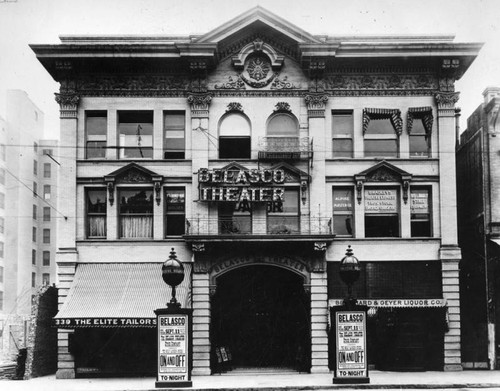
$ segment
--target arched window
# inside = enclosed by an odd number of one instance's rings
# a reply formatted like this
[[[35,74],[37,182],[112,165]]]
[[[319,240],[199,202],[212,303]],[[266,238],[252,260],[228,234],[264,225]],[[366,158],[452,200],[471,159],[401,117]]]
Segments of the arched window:
[[[293,137],[298,138],[299,134],[299,128],[297,119],[293,115],[286,113],[278,113],[270,118],[268,122],[267,129],[267,137]]]
[[[229,113],[222,118],[219,127],[219,158],[223,159],[228,158],[232,159],[236,158],[245,159],[249,159],[251,152],[251,129],[250,122],[244,114],[238,113]]]

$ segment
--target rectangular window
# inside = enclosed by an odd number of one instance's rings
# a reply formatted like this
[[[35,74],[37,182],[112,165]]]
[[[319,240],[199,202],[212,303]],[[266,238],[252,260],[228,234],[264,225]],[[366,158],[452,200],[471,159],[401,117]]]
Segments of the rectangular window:
[[[295,188],[286,188],[284,194],[283,200],[279,202],[279,200],[268,203],[267,210],[267,230],[268,234],[295,234],[300,233],[300,221],[299,190]]]
[[[5,184],[5,172],[6,172],[4,168],[0,168],[0,184]]]
[[[411,229],[411,237],[432,237],[431,221],[431,206],[430,189],[426,188],[412,188],[410,193]]]
[[[37,183],[35,182],[33,182],[33,196],[36,197],[37,197],[38,194],[36,193],[38,192],[37,187]]]
[[[0,192],[0,209],[4,209],[5,207],[5,194]]]
[[[51,211],[50,207],[44,207],[43,210],[43,221],[46,222],[51,221]]]
[[[409,136],[410,150],[410,157],[430,157],[430,138],[426,132],[421,118],[414,118],[412,125],[412,130]]]
[[[332,111],[332,147],[333,157],[344,157],[353,158],[353,115],[352,111]]]
[[[119,158],[153,158],[153,111],[118,111],[118,117],[119,153]]]
[[[185,112],[168,111],[164,113],[164,159],[185,159]]]
[[[153,238],[153,191],[150,189],[130,189],[128,190],[119,190],[120,236],[122,238]]]
[[[333,230],[335,235],[342,236],[352,236],[354,231],[354,213],[353,188],[346,188],[340,187],[333,189]]]
[[[5,219],[2,217],[0,217],[0,233],[3,234],[5,229]]]
[[[0,291],[0,311],[3,311],[3,291]]]
[[[398,138],[395,130],[389,118],[382,119],[371,119],[364,137],[364,157],[398,157]]]
[[[252,232],[252,218],[250,206],[248,203],[244,204],[243,202],[228,202],[219,204],[218,214],[219,216],[219,234],[248,234]]]
[[[37,160],[34,160],[33,163],[33,173],[36,177],[38,169],[38,164]]]
[[[0,258],[4,258],[4,242],[0,242]]]
[[[399,194],[397,189],[377,188],[370,188],[364,190],[365,220],[365,237],[400,237],[399,208]]]
[[[33,216],[32,216],[34,220],[37,220],[37,205],[33,205]]]
[[[32,287],[35,287],[36,285],[36,273],[33,272],[32,275]]]
[[[219,158],[224,159],[249,159],[251,151],[251,138],[247,136],[220,136],[219,139]]]
[[[32,264],[35,265],[36,265],[36,250],[34,249],[32,249]]]
[[[32,227],[32,241],[35,242],[37,241],[37,229],[36,227]]]
[[[0,266],[0,283],[3,283],[4,281],[4,267],[2,266]]]
[[[185,232],[185,192],[184,188],[166,188],[165,193],[166,208],[165,215],[165,224],[166,226],[165,231],[167,236],[174,235],[183,235]]]
[[[87,111],[85,119],[86,145],[86,159],[101,158],[106,158],[107,134],[107,111]]]
[[[43,266],[50,266],[50,251],[43,251],[42,255],[43,257]]]
[[[50,235],[51,237],[50,229],[43,229],[43,243],[46,244],[50,244]]]
[[[48,273],[43,273],[42,276],[42,284],[45,285],[50,285],[50,274]]]
[[[106,217],[107,219],[107,197],[105,189],[88,189],[86,192],[86,206],[87,220],[86,222],[87,238],[106,238],[107,232]]]
[[[6,145],[2,144],[0,144],[0,158],[2,161],[6,161]]]
[[[44,185],[43,192],[44,192],[43,197],[45,199],[50,199],[51,197],[51,186],[49,185]]]
[[[51,163],[44,163],[44,178],[51,178]]]

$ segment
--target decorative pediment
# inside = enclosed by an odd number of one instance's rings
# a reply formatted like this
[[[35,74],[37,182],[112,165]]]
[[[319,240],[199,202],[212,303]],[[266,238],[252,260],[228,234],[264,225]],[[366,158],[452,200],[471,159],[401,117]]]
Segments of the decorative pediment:
[[[310,182],[311,178],[309,174],[285,162],[281,162],[271,167],[272,170],[283,170],[285,174],[285,183],[294,182],[298,182],[300,185],[301,199],[303,204],[305,204],[307,199],[308,186]]]
[[[403,200],[407,204],[409,184],[413,175],[385,161],[382,161],[376,165],[355,175],[355,180],[356,184],[358,204],[361,204],[363,191],[364,182],[397,182],[402,184],[403,192]]]
[[[163,180],[163,176],[141,166],[133,162],[103,177],[108,189],[110,206],[114,204],[114,192],[116,184],[153,184],[155,192],[155,197],[158,205],[160,204],[161,198],[161,187]]]

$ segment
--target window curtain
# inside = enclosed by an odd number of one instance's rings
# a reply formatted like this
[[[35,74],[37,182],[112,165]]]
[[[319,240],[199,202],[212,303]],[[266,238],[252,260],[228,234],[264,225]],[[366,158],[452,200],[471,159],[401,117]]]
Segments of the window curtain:
[[[121,237],[128,238],[136,238],[153,237],[153,216],[122,216],[121,221]]]
[[[89,216],[88,221],[88,236],[91,237],[106,237],[106,216]]]

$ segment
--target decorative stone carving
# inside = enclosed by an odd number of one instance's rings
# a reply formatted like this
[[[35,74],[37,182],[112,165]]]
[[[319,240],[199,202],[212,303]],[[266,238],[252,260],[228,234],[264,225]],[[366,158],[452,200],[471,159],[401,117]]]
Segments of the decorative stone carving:
[[[209,93],[201,94],[197,94],[193,93],[188,96],[188,101],[191,106],[191,114],[192,118],[207,118],[208,116],[209,105],[210,105],[213,96]]]
[[[77,118],[77,110],[80,97],[77,93],[55,93],[55,101],[59,104],[60,108],[60,118]]]
[[[304,96],[306,103],[309,118],[325,118],[325,113],[326,104],[328,101],[328,95],[324,94],[317,94],[311,93]]]
[[[363,181],[362,180],[358,180],[357,179],[356,184],[357,200],[359,205],[361,204],[362,200],[363,185]]]
[[[193,243],[192,246],[192,251],[195,252],[204,252],[205,250],[205,244],[203,243]]]
[[[141,172],[137,170],[132,169],[130,170],[129,170],[122,176],[119,179],[120,182],[131,183],[143,183],[150,182],[152,178],[148,176]]]
[[[327,243],[325,242],[314,242],[314,249],[315,251],[319,251],[323,252],[326,251],[327,247]]]
[[[279,102],[275,105],[276,109],[273,111],[274,113],[279,112],[286,112],[291,113],[291,109],[289,103],[285,102]]]
[[[107,185],[108,192],[109,196],[108,195],[110,206],[113,206],[114,202],[114,183],[112,182],[108,182]]]
[[[459,93],[457,92],[439,92],[435,94],[435,99],[439,110],[440,109],[454,109],[455,105],[459,99]]]
[[[241,76],[241,74],[237,74],[237,75],[234,80],[232,76],[228,76],[228,82],[223,84],[215,84],[214,88],[217,89],[224,89],[245,90],[246,86]]]
[[[239,112],[243,112],[243,109],[241,103],[235,102],[230,102],[227,107],[226,112],[230,112],[234,111]]]
[[[397,182],[401,179],[394,172],[390,170],[385,167],[380,167],[380,168],[368,174],[366,178],[367,181],[380,182]]]
[[[412,90],[434,90],[438,89],[438,82],[437,78],[429,74],[396,74],[394,73],[386,74],[364,75],[356,74],[333,74],[325,75],[324,79],[325,89],[336,90],[400,90],[400,92]]]
[[[271,85],[271,89],[274,90],[279,90],[294,89],[301,88],[296,86],[287,80],[288,78],[289,77],[285,76],[281,79],[280,78],[278,72],[275,76],[274,80]]]
[[[159,181],[155,181],[154,184],[155,198],[158,206],[160,205],[161,201],[161,184]]]
[[[195,260],[193,264],[193,271],[196,273],[204,274],[208,273],[209,268],[208,265],[209,265],[207,261],[203,259],[199,260],[197,255],[196,257],[195,255]]]

